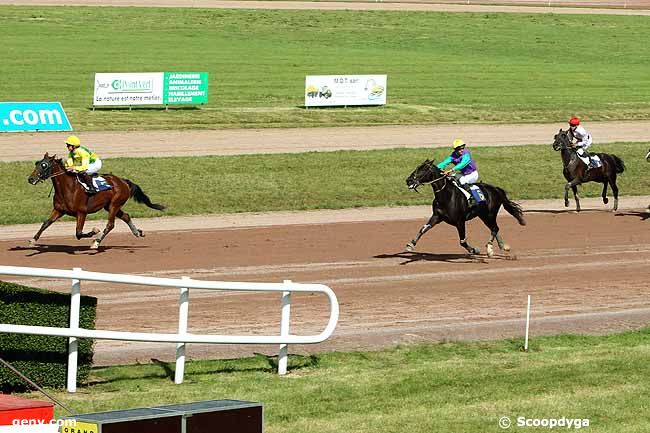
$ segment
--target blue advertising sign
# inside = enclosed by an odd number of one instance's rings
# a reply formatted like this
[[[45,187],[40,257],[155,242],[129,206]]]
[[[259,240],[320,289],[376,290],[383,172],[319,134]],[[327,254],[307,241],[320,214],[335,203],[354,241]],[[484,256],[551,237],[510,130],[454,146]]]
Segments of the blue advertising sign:
[[[58,102],[0,102],[0,132],[42,131],[71,131],[72,129],[68,119],[60,103]]]

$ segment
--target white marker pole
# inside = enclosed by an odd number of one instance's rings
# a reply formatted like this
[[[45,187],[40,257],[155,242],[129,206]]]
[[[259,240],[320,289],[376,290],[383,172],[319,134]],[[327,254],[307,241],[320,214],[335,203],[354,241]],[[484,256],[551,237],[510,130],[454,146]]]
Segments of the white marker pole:
[[[526,319],[525,342],[524,349],[527,353],[528,349],[529,330],[530,318],[531,298],[530,294],[528,296],[527,306]]]

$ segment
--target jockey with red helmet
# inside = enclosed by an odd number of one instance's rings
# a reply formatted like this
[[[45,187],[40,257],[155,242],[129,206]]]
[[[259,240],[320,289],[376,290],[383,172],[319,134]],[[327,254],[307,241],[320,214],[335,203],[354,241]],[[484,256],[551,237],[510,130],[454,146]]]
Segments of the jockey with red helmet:
[[[584,127],[580,125],[580,119],[577,117],[572,117],[569,121],[570,127],[568,133],[569,137],[573,143],[573,147],[575,148],[578,155],[587,166],[588,171],[591,167],[591,162],[590,155],[586,150],[592,145],[592,136],[586,131]]]
[[[452,145],[454,150],[446,159],[437,164],[437,167],[442,170],[449,164],[454,164],[453,168],[443,171],[447,174],[452,173],[456,178],[458,182],[466,191],[470,192],[470,185],[477,182],[479,176],[476,163],[472,157],[469,150],[465,149],[466,145],[464,141],[460,139],[455,139]]]

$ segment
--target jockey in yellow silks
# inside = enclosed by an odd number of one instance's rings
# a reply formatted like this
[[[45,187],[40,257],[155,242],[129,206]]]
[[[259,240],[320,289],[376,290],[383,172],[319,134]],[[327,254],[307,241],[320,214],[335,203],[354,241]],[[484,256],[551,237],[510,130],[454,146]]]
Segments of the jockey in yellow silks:
[[[92,179],[92,175],[97,173],[102,168],[102,163],[95,153],[87,148],[81,145],[80,140],[77,136],[72,135],[67,138],[65,143],[69,152],[68,157],[65,162],[65,167],[67,171],[77,173],[83,182],[86,184],[88,194],[95,194],[97,190],[93,184]]]

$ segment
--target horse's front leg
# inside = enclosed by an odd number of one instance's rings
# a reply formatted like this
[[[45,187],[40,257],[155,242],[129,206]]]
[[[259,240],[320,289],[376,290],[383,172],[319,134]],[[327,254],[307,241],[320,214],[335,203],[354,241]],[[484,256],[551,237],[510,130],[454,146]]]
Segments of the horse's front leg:
[[[602,194],[602,199],[604,204],[608,204],[607,192],[608,182],[608,181],[605,177]]]
[[[465,238],[466,234],[465,222],[464,220],[456,225],[458,233],[461,246],[467,250],[469,254],[480,254],[480,249],[469,244]]]
[[[568,182],[565,186],[565,207],[568,207],[568,191],[570,187],[573,192],[574,198],[574,199],[576,203],[576,211],[579,212],[581,211],[579,196],[578,194],[577,187],[580,183],[579,179],[575,179],[570,182]]]
[[[434,213],[430,218],[427,223],[422,226],[416,235],[414,239],[407,243],[405,249],[410,252],[414,250],[417,243],[423,235],[440,222],[439,217]]]
[[[79,212],[76,216],[76,229],[75,233],[77,240],[94,236],[95,234],[99,233],[99,229],[95,228],[88,232],[84,233],[83,230],[87,214]]]
[[[42,234],[50,225],[63,216],[63,212],[60,211],[55,208],[52,211],[48,219],[43,222],[40,228],[34,236],[29,242],[29,246],[34,246]]]
[[[109,212],[107,223],[104,229],[95,240],[92,244],[90,248],[96,250],[99,248],[100,244],[109,232],[114,228],[115,218],[117,213],[120,209],[110,209]]]

